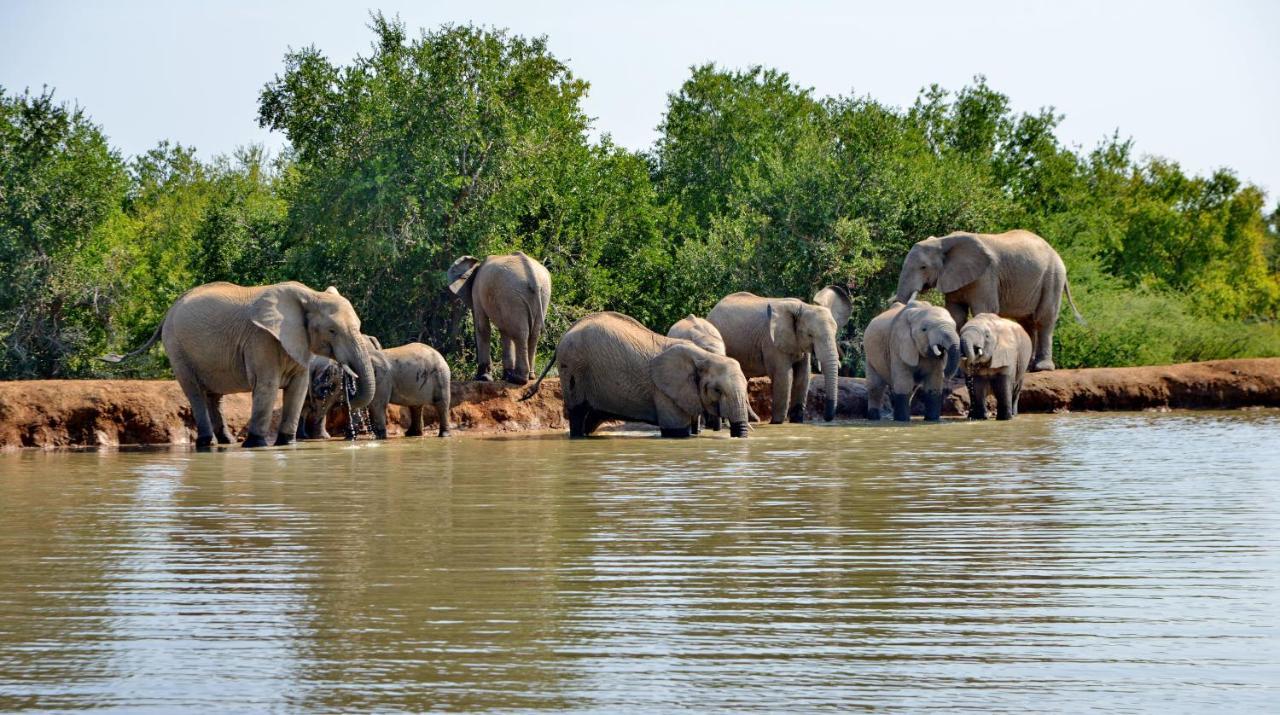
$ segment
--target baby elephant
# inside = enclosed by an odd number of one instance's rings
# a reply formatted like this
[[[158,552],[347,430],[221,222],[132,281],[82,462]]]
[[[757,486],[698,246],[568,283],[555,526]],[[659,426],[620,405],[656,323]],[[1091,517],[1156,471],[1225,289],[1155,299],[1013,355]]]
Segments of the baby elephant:
[[[863,342],[866,359],[867,388],[868,394],[867,415],[870,420],[880,420],[885,388],[890,387],[894,421],[909,421],[911,396],[917,387],[924,387],[925,420],[938,421],[941,417],[942,393],[945,383],[957,370],[960,353],[960,342],[954,320],[946,309],[913,299],[905,305],[898,302],[872,320],[866,329]]]
[[[1016,416],[1022,384],[1033,355],[1032,339],[1020,324],[991,313],[981,313],[966,322],[960,334],[963,356],[962,360],[969,382],[971,403],[969,417],[976,420],[987,419],[987,391],[994,389],[997,406],[997,420],[1007,420]]]
[[[687,437],[700,413],[712,420],[728,419],[732,438],[748,436],[747,382],[737,361],[705,351],[690,342],[661,336],[630,317],[619,313],[605,312],[588,315],[576,322],[561,338],[553,363],[558,365],[565,410],[570,426],[570,437],[586,437],[603,422],[616,419],[642,422],[659,426],[663,437]],[[550,363],[524,398],[534,395],[550,367]]]
[[[449,415],[451,391],[451,376],[448,364],[438,352],[425,344],[415,343],[382,350],[375,339],[369,338],[375,383],[374,397],[369,406],[371,428],[378,439],[386,439],[387,404],[403,405],[409,408],[411,421],[405,436],[421,436],[424,432],[424,408],[431,405],[438,420],[438,437],[449,435]],[[342,403],[342,367],[328,358],[317,356],[311,362],[311,382],[303,421],[309,438],[328,438],[324,419],[332,409]]]

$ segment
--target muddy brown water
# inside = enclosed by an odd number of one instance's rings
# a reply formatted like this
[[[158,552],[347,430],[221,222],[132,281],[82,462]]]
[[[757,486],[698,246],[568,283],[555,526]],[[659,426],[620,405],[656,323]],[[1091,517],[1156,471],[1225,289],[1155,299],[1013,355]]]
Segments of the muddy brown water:
[[[680,442],[627,433],[573,441],[561,435],[314,444],[267,450],[30,452],[0,456],[0,709],[103,708],[130,711],[574,709],[596,711],[884,709],[1011,711],[1274,711],[1280,700],[1280,410],[1225,412],[1024,416],[1011,423],[875,426],[848,423],[761,427],[746,441],[715,434]]]

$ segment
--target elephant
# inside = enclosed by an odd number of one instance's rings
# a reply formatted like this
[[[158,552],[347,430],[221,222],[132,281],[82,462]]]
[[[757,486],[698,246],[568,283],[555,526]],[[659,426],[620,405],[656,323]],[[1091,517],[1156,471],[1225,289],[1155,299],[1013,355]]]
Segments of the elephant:
[[[668,337],[689,340],[699,347],[714,354],[724,356],[726,353],[724,340],[715,326],[705,319],[691,314],[672,325],[667,334]]]
[[[924,389],[925,417],[926,421],[940,421],[943,389],[947,380],[956,373],[960,356],[960,341],[953,317],[943,308],[912,297],[906,304],[896,302],[869,323],[864,334],[863,345],[866,362],[867,416],[869,420],[879,420],[886,386],[891,389],[891,399],[894,421],[905,422],[909,420],[911,397],[918,386]]]
[[[1021,325],[992,313],[981,313],[971,318],[960,332],[962,364],[969,379],[970,399],[969,419],[982,420],[987,418],[986,398],[989,388],[994,388],[997,405],[997,420],[1008,420],[1017,415],[1019,398],[1024,378],[1032,358],[1033,347],[1031,339]]]
[[[197,447],[208,447],[216,439],[221,445],[232,442],[221,412],[221,397],[226,394],[252,392],[252,413],[244,448],[265,446],[277,392],[285,389],[276,446],[293,442],[308,386],[307,373],[313,354],[333,358],[355,374],[356,390],[350,401],[354,408],[362,408],[372,400],[375,391],[374,372],[368,344],[360,332],[360,319],[349,302],[332,286],[320,292],[295,281],[251,288],[217,281],[194,288],[176,300],[148,342],[127,356],[104,356],[108,362],[120,362],[142,353],[161,339],[176,378],[189,401],[197,429]]]
[[[461,256],[448,269],[449,290],[473,312],[478,365],[476,379],[482,381],[492,381],[490,343],[491,323],[497,326],[502,342],[503,379],[514,384],[526,384],[532,374],[537,344],[549,310],[551,291],[551,275],[541,263],[520,251],[507,255],[490,255],[482,261],[470,256]]]
[[[369,404],[371,429],[378,439],[386,439],[387,406],[391,404],[406,406],[410,409],[410,426],[405,433],[406,437],[422,436],[424,432],[424,408],[431,405],[437,418],[438,436],[443,437],[449,435],[449,414],[451,394],[450,368],[438,351],[423,343],[412,343],[383,350],[377,340],[367,335],[369,341],[376,387],[373,399]],[[344,369],[333,360],[318,355],[310,365],[310,387],[302,426],[310,437],[321,439],[329,437],[325,426],[325,418],[339,403],[342,397]]]
[[[1084,322],[1071,297],[1064,263],[1056,251],[1041,237],[1025,230],[1014,230],[1002,234],[954,233],[941,237],[931,237],[915,244],[905,258],[898,282],[896,300],[905,303],[909,295],[934,287],[946,296],[946,307],[961,330],[969,314],[994,313],[1020,322],[1033,340],[1034,352],[1033,371],[1053,370],[1053,332],[1060,310],[1063,291],[1078,322]]]
[[[822,365],[825,393],[824,420],[834,420],[838,390],[838,355],[835,342],[836,324],[829,309],[790,298],[763,298],[748,292],[738,292],[725,297],[708,313],[707,319],[719,330],[725,341],[727,355],[737,360],[747,377],[768,375],[772,382],[772,424],[779,424],[787,417],[793,422],[803,422],[810,378],[809,352],[816,352]]]
[[[837,345],[839,356],[840,333],[848,323],[853,311],[853,306],[850,292],[851,282],[849,287],[837,285],[828,285],[816,292],[812,300],[813,304],[821,305],[825,307],[831,312],[836,325]],[[821,364],[815,351],[814,357],[817,368],[821,374]]]
[[[552,364],[558,364],[563,400],[571,437],[587,437],[606,420],[617,419],[658,425],[662,437],[689,437],[699,414],[729,421],[731,437],[745,438],[748,431],[747,381],[736,360],[711,353],[686,340],[669,338],[653,332],[631,317],[614,312],[588,314],[570,327],[558,344],[553,361],[545,367],[540,377],[521,399],[526,400],[535,395]]]

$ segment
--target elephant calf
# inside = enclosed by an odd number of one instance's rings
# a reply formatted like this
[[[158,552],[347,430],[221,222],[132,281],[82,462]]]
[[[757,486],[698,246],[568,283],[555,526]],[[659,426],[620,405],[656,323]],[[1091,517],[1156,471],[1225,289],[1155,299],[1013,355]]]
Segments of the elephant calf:
[[[579,320],[564,334],[556,350],[554,363],[558,364],[565,411],[572,437],[586,437],[607,420],[617,419],[657,424],[663,437],[688,437],[700,413],[713,420],[728,419],[732,437],[746,437],[748,429],[747,383],[736,360],[708,352],[687,341],[659,335],[628,316],[613,312],[594,313]],[[522,400],[534,396],[550,368],[550,363]]]
[[[970,399],[970,419],[987,419],[987,395],[990,388],[994,390],[997,406],[997,420],[1007,420],[1016,417],[1023,380],[1033,357],[1032,339],[1021,325],[992,313],[983,313],[970,318],[961,331],[962,363],[969,379]]]
[[[369,338],[375,383],[374,396],[369,406],[371,427],[377,439],[386,439],[387,406],[391,404],[407,406],[410,412],[410,425],[404,436],[421,436],[424,432],[424,408],[431,405],[437,418],[438,436],[448,436],[451,389],[450,367],[436,350],[422,343],[412,343],[395,348],[381,349],[376,340]],[[329,358],[316,357],[310,365],[310,386],[303,424],[309,437],[320,439],[329,437],[324,423],[328,413],[341,403],[344,369]]]
[[[894,421],[909,421],[911,397],[917,387],[924,387],[925,419],[931,421],[940,420],[943,388],[947,379],[955,373],[959,363],[960,347],[955,322],[948,310],[912,298],[906,305],[897,302],[870,322],[864,334],[868,398],[867,415],[870,420],[880,420],[885,388],[890,387]]]

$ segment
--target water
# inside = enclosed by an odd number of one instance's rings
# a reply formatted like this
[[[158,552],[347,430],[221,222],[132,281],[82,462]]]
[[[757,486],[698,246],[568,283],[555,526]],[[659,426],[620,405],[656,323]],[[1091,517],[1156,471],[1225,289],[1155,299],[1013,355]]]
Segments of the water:
[[[522,709],[761,711],[876,708],[999,711],[1272,711],[1280,695],[1280,411],[1032,416],[1002,424],[765,426],[744,441],[711,435],[679,442],[625,434],[575,442],[556,436],[313,444],[264,450],[31,453],[0,456],[0,709],[114,708],[128,711]]]

